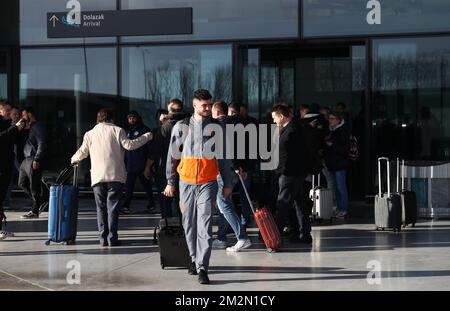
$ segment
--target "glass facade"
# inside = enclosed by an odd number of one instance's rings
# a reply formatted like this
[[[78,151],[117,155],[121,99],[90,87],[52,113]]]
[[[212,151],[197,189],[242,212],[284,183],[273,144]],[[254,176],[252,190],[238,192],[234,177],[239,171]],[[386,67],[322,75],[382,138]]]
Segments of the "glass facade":
[[[429,38],[419,38],[375,40],[373,46],[373,78],[372,105],[373,147],[375,156],[379,155],[398,156],[413,160],[450,160],[450,37],[431,37]]]
[[[165,36],[125,37],[123,42],[150,41],[197,40],[225,40],[259,38],[275,38],[298,37],[298,0],[281,0],[277,1],[269,0],[229,0],[225,1],[221,0],[172,0],[169,2],[165,0],[121,0],[121,9],[147,9],[183,7],[193,7],[193,35]]]
[[[0,100],[3,99],[8,99],[8,71],[7,64],[8,56],[6,52],[7,51],[4,51],[0,50]]]
[[[382,34],[417,33],[450,31],[450,2],[446,0],[419,0],[415,1],[407,0],[383,1],[349,0],[304,0],[302,9],[303,11],[303,36],[309,37],[352,36],[359,35]],[[379,15],[379,24],[373,24],[373,20]]]
[[[47,126],[49,143],[49,161],[46,166],[49,170],[57,172],[70,162],[70,157],[81,143],[84,133],[95,125],[97,111],[103,107],[111,107],[120,115],[122,108],[117,99],[117,81],[116,48],[54,48],[50,49],[21,49],[20,96],[21,106],[32,105],[35,109],[40,119],[45,121]]]
[[[122,95],[129,103],[130,109],[140,112],[146,124],[152,127],[157,127],[158,121],[155,117],[157,108],[166,108],[168,101],[173,98],[179,98],[185,103],[187,108],[191,108],[193,92],[199,88],[204,88],[209,90],[216,100],[230,101],[232,97],[232,50],[230,45],[197,45],[193,46],[151,46],[127,47],[122,49]]]
[[[6,25],[7,32],[0,32],[0,98],[8,98],[16,105],[34,105],[41,118],[47,121],[51,140],[49,171],[56,172],[62,168],[81,141],[83,133],[94,125],[96,111],[101,107],[112,107],[120,118],[118,124],[123,126],[125,113],[131,109],[139,111],[148,127],[157,127],[156,110],[166,107],[169,98],[181,98],[190,109],[192,92],[199,87],[209,89],[216,100],[237,101],[248,104],[250,114],[262,121],[267,119],[266,114],[277,100],[282,99],[297,107],[301,104],[317,104],[334,108],[338,101],[347,104],[349,121],[360,144],[361,160],[353,170],[364,175],[353,177],[374,185],[376,169],[375,160],[379,155],[409,159],[450,160],[449,88],[450,80],[450,2],[441,0],[413,1],[380,1],[380,24],[369,25],[367,18],[372,9],[366,5],[378,1],[346,0],[240,0],[176,0],[172,1],[152,0],[79,0],[83,10],[143,9],[185,7],[193,7],[193,35],[55,39],[47,39],[46,13],[66,10],[67,1],[43,0],[19,0],[0,4],[0,25]],[[444,32],[438,36],[428,36],[426,32]],[[399,33],[408,33],[408,37],[400,38]],[[372,192],[372,187],[366,185],[365,191]],[[346,42],[348,36],[359,37]]]

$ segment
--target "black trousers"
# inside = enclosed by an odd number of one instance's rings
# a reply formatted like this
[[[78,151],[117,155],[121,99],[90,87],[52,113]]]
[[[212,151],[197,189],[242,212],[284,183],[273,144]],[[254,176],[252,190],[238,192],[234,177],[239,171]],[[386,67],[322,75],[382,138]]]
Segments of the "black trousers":
[[[11,179],[11,170],[6,169],[2,168],[1,170],[0,168],[0,211],[3,211],[3,206],[9,187],[9,186]],[[2,222],[0,218],[0,231],[2,228],[3,222]]]
[[[282,232],[285,225],[289,223],[294,224],[294,233],[306,236],[310,234],[311,230],[311,223],[310,219],[311,209],[309,205],[305,203],[304,186],[304,176],[294,176],[278,175],[278,182],[279,190],[277,200],[277,208],[276,217],[278,229]],[[295,214],[291,213],[294,208]],[[296,215],[293,217],[290,215]]]
[[[41,168],[33,170],[32,166],[33,158],[27,158],[23,160],[20,166],[18,184],[24,191],[32,200],[32,212],[38,215],[40,206],[43,204],[44,200],[42,193],[42,183],[41,185],[42,172]]]
[[[143,172],[135,173],[129,172],[131,173],[127,173],[127,177],[125,187],[125,200],[124,205],[130,205],[132,198],[136,181],[136,179],[139,179],[144,188],[145,189],[148,201],[148,206],[154,206],[154,201],[152,187],[152,180],[147,179],[144,175]]]

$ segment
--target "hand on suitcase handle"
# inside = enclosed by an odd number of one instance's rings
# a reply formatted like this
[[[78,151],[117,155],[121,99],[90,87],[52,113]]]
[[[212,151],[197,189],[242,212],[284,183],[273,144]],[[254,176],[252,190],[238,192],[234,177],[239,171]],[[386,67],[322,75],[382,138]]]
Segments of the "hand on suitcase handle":
[[[173,197],[175,194],[175,190],[176,192],[175,186],[169,185],[168,184],[163,192],[164,195],[168,197]]]

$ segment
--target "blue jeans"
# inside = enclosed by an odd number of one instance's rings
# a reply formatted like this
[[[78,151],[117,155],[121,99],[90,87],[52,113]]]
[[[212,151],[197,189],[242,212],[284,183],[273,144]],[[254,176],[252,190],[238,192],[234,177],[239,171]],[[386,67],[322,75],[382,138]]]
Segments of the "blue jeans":
[[[348,210],[348,195],[346,181],[346,173],[345,169],[340,171],[330,171],[333,181],[334,187],[334,191],[336,196],[337,206],[337,210],[343,212],[347,212]]]
[[[220,175],[217,179],[218,184],[217,203],[218,208],[220,212],[218,220],[218,240],[226,241],[226,235],[228,232],[229,227],[231,227],[235,234],[238,240],[243,240],[249,238],[236,212],[233,207],[232,196],[233,195],[229,195],[226,199],[222,194],[222,190],[224,185]],[[233,178],[232,189],[236,184],[238,180],[237,175],[233,173],[234,174]]]

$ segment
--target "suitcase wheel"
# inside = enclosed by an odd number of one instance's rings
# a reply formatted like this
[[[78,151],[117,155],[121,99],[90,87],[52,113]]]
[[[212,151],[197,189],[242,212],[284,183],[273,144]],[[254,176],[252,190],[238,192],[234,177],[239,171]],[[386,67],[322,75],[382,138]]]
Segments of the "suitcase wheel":
[[[382,231],[385,231],[385,228],[381,228]]]
[[[413,222],[412,227],[415,227],[416,225],[416,223],[414,223]]]
[[[46,246],[50,245],[51,240],[47,240],[46,242],[45,240],[45,244]]]
[[[76,245],[75,240],[68,240],[66,243],[66,245],[75,245],[75,243]]]

